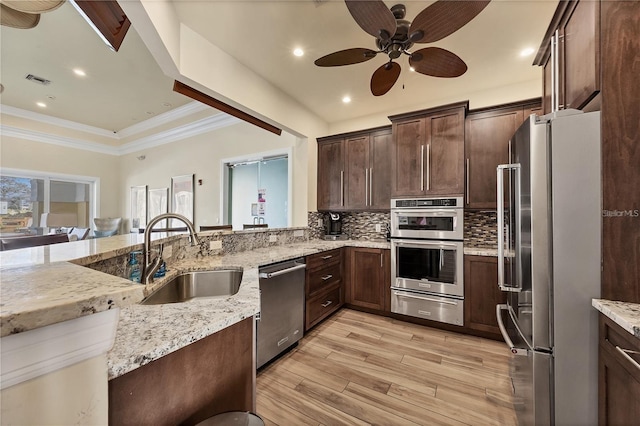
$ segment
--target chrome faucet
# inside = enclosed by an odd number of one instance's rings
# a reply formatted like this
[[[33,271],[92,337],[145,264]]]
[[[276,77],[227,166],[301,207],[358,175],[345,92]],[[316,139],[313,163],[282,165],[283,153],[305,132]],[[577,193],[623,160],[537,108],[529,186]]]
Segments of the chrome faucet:
[[[186,225],[190,235],[192,247],[199,243],[194,226],[190,220],[183,216],[175,213],[165,213],[157,216],[150,220],[146,227],[144,235],[144,261],[142,273],[142,283],[146,285],[152,282],[153,276],[159,267],[162,261],[162,257],[163,245],[160,243],[158,255],[151,262],[151,234],[153,226],[162,220],[167,219],[176,219],[181,221]]]

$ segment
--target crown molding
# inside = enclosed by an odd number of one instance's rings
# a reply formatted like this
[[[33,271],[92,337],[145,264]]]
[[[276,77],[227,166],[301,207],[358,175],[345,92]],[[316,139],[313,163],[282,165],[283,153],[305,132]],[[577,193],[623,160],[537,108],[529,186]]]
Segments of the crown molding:
[[[68,120],[62,119],[39,113],[18,108],[7,105],[0,105],[0,113],[27,119],[57,126],[109,138],[114,139],[120,139],[117,133],[100,128],[83,124]]]
[[[12,137],[60,146],[105,154],[112,155],[119,155],[117,148],[93,142],[45,133],[27,129],[18,128],[11,126],[0,124],[0,135],[3,137]]]
[[[62,136],[0,124],[0,137],[12,137],[77,149],[117,156],[132,153],[140,150],[147,149],[195,136],[239,123],[240,120],[225,113],[219,113],[213,116],[208,117],[152,135],[138,139],[126,144],[116,147],[79,139]],[[190,115],[185,111],[195,112],[200,108],[192,106],[183,110],[184,116]],[[145,130],[150,129],[157,126],[148,126]],[[205,105],[205,109],[210,108]]]
[[[16,334],[2,337],[1,354],[1,369],[0,390],[23,382],[58,370],[106,353],[114,344],[120,308],[113,309]]]
[[[183,118],[201,111],[209,110],[210,107],[199,102],[194,101],[146,120],[123,129],[117,132],[118,139],[123,139],[134,135],[154,128],[172,121]]]
[[[121,146],[117,150],[119,155],[123,155],[158,146],[184,139],[239,123],[241,120],[224,113],[220,113],[197,121],[146,137],[137,140]]]

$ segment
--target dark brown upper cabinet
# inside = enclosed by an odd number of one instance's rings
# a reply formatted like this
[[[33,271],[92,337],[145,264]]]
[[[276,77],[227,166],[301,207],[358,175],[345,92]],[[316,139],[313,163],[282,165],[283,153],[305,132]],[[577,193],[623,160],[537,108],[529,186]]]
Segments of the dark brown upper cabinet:
[[[464,191],[464,124],[468,101],[431,109],[389,117],[393,128],[391,192],[391,197],[439,195],[462,195]]]
[[[384,210],[390,208],[390,172],[391,126],[322,138],[318,139],[318,210]]]
[[[517,129],[530,114],[541,114],[540,99],[535,99],[516,103],[470,111],[466,118],[465,143],[465,207],[472,209],[488,209],[495,210],[497,202],[497,176],[496,169],[498,165],[509,163],[509,142]]]
[[[600,1],[580,0],[578,1],[561,1],[558,7],[546,34],[543,44],[536,57],[534,64],[544,66],[543,79],[543,109],[545,114],[558,109],[584,109],[601,90],[600,77]]]

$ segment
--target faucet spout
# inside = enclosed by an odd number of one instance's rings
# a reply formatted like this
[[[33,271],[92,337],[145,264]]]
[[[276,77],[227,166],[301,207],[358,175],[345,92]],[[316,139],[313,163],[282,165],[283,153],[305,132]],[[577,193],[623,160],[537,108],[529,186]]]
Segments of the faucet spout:
[[[151,259],[151,231],[154,225],[165,219],[174,219],[179,220],[186,225],[190,235],[192,247],[198,245],[199,241],[196,234],[195,228],[192,222],[184,216],[176,213],[166,213],[157,216],[150,220],[145,230],[144,237],[143,269],[142,274],[143,280],[143,284],[148,285],[153,279],[153,275],[161,260],[162,254],[161,250],[153,262]]]

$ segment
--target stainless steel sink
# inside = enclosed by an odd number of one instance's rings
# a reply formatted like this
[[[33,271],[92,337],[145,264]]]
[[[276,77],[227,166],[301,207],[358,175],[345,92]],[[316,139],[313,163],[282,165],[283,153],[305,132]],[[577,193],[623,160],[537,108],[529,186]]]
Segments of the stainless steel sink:
[[[184,302],[196,298],[206,297],[210,298],[219,297],[227,297],[235,294],[238,292],[242,278],[242,270],[215,270],[213,271],[199,271],[180,274],[152,293],[139,303],[144,305],[173,303]]]

